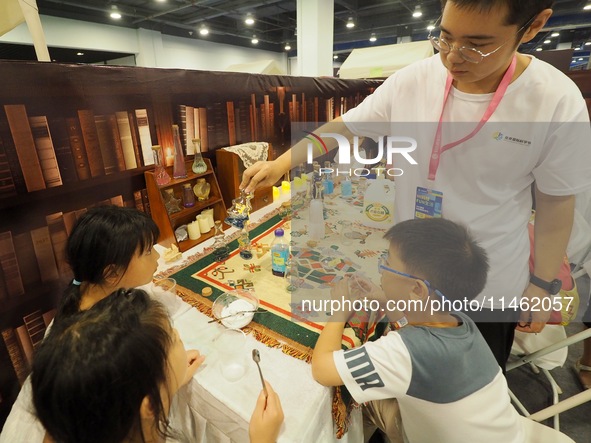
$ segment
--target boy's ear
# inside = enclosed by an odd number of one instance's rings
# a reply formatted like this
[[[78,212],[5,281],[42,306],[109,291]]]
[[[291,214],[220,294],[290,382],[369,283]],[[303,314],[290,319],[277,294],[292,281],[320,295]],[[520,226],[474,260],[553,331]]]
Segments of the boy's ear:
[[[415,282],[412,287],[411,292],[411,298],[419,300],[426,300],[429,296],[430,291],[426,284],[423,281],[419,280],[415,280]]]
[[[521,43],[526,43],[533,39],[544,26],[552,14],[553,13],[552,9],[545,9],[538,14],[529,27],[528,27],[521,40]]]

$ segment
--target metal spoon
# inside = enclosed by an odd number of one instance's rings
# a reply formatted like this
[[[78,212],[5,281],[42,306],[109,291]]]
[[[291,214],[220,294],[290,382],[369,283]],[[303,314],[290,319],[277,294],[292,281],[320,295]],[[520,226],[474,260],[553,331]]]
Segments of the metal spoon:
[[[232,314],[227,315],[222,317],[210,320],[208,323],[218,322],[224,319],[225,319],[236,316],[237,315],[248,313],[264,313],[269,312],[265,310],[261,310],[255,309],[257,310],[246,310],[238,311]]]
[[[258,350],[253,348],[252,353],[252,357],[254,361],[257,365],[263,389],[266,399],[268,397],[268,393],[265,384],[264,380],[260,366],[260,354]]]

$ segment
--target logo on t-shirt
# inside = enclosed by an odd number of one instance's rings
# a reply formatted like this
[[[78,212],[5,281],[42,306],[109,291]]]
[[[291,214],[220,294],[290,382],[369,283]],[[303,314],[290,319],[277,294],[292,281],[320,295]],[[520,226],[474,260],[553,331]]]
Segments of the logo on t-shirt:
[[[509,142],[517,144],[524,146],[531,146],[532,142],[528,140],[521,139],[517,137],[509,136],[497,131],[492,134],[492,138],[498,141],[502,141]]]
[[[364,347],[352,349],[344,352],[344,358],[351,375],[360,388],[364,391],[370,388],[375,388],[384,387],[384,384],[376,370],[369,355]]]

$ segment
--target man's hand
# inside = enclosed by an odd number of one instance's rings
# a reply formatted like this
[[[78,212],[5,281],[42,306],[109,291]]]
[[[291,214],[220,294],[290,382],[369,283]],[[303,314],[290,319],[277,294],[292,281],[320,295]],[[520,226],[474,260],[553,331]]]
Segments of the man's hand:
[[[266,398],[263,389],[259,395],[253,413],[250,420],[249,431],[250,443],[272,443],[276,442],[284,416],[280,400],[278,396],[269,383],[265,380],[265,384],[268,395]]]
[[[545,302],[543,300],[551,296],[543,289],[531,284],[529,284],[523,294],[520,303],[522,310],[516,330],[528,333],[537,333],[542,331],[550,317],[551,311],[552,310],[544,311],[543,307],[551,307],[551,303]]]
[[[257,189],[262,187],[273,186],[287,171],[282,168],[276,161],[258,161],[244,171],[242,181],[239,187],[242,190],[248,193],[253,192]]]
[[[199,351],[195,350],[186,350],[187,358],[187,369],[184,381],[183,381],[182,385],[186,385],[192,378],[205,359],[205,355],[201,355]]]

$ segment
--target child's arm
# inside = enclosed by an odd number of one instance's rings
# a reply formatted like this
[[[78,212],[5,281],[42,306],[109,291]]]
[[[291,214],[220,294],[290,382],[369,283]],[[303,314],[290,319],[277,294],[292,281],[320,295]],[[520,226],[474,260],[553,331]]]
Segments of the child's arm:
[[[265,381],[265,385],[268,396],[261,390],[254,410],[250,420],[249,431],[250,443],[274,443],[277,439],[284,416],[280,400],[278,396],[269,383]]]
[[[312,359],[312,371],[314,379],[319,383],[326,386],[339,386],[344,384],[336,368],[332,353],[341,349],[342,337],[345,325],[351,313],[347,311],[335,313],[328,321],[325,325],[315,346]],[[336,284],[331,291],[332,299],[342,297],[349,298],[348,279],[346,278]]]

